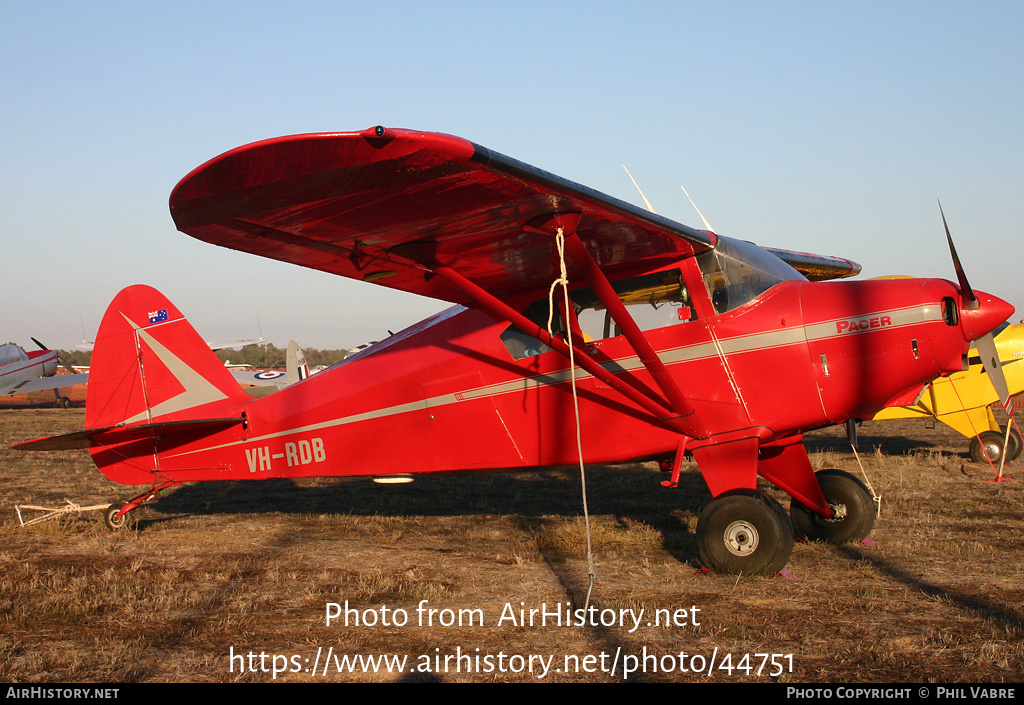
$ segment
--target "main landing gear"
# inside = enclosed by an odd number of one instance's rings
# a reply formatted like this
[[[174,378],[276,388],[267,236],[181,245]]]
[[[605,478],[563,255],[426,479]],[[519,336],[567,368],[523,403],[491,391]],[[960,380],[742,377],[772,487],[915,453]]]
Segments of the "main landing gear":
[[[783,569],[791,556],[795,536],[811,541],[822,541],[836,544],[865,539],[872,529],[875,521],[875,504],[870,491],[855,476],[840,470],[828,469],[815,473],[827,502],[834,512],[833,517],[825,518],[793,501],[788,515],[777,501],[760,491],[747,489],[739,489],[725,492],[708,503],[700,515],[697,526],[697,538],[701,559],[710,570],[721,573],[771,576]]]
[[[772,498],[757,490],[737,489],[721,494],[706,505],[698,520],[697,539],[701,558],[711,570],[722,573],[772,576],[786,566],[792,552],[794,537],[792,525],[782,506]]]
[[[990,461],[995,464],[1000,464],[1005,438],[1005,426],[999,432],[993,431],[986,431],[971,439],[969,448],[970,456],[974,462],[985,463]],[[1019,457],[1024,446],[1021,435],[1016,428],[1011,428],[1006,462],[1011,462]]]
[[[859,479],[849,473],[835,469],[826,469],[815,473],[827,502],[834,512],[833,517],[825,518],[805,508],[795,501],[791,503],[790,513],[796,535],[810,541],[823,541],[835,544],[862,540],[867,537],[873,527],[875,519],[874,500],[870,492]]]

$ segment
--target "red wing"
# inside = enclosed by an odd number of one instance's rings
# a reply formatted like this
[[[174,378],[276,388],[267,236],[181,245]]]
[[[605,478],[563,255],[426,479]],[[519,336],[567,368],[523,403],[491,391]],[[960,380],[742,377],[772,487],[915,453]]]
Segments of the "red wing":
[[[577,232],[608,276],[665,264],[707,249],[716,238],[455,137],[414,131],[376,128],[362,132],[299,135],[262,141],[230,151],[197,168],[177,185],[169,201],[176,227],[194,237],[218,245],[452,302],[468,303],[467,295],[438,277],[432,277],[398,253],[427,264],[435,257],[501,298],[546,289],[557,273],[550,236],[524,229],[528,223],[559,213],[581,213]],[[432,243],[416,252],[423,242]]]

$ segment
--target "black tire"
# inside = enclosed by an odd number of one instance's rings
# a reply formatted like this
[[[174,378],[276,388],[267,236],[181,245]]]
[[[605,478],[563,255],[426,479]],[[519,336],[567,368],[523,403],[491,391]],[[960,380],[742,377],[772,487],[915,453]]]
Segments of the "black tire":
[[[707,568],[719,573],[752,575],[757,574],[773,576],[787,565],[793,549],[793,528],[783,509],[775,500],[756,490],[740,489],[724,493],[708,503],[699,517],[696,534],[701,557]]]
[[[999,464],[1003,452],[1004,434],[996,431],[985,431],[971,439],[969,450],[971,459],[975,462],[982,463],[986,463],[991,462],[995,464]],[[1011,436],[1011,452],[1013,448],[1013,440]]]
[[[119,517],[118,514],[125,504],[114,502],[104,512],[104,522],[109,529],[116,532],[128,529],[130,530],[135,528],[137,524],[137,517],[133,509]]]
[[[860,480],[851,474],[837,469],[825,469],[815,474],[827,502],[836,514],[830,518],[825,518],[803,506],[794,500],[791,504],[790,513],[796,535],[808,541],[823,541],[836,544],[862,540],[870,534],[876,517],[874,500],[870,492]]]

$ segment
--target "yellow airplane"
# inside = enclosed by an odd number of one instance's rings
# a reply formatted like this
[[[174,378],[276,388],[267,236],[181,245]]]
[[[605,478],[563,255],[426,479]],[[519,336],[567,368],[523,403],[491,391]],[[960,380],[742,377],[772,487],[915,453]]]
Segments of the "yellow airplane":
[[[937,379],[925,388],[913,405],[886,408],[875,416],[875,420],[928,417],[932,416],[964,436],[970,438],[970,456],[976,462],[1000,463],[1007,431],[997,423],[990,405],[1001,399],[984,368],[978,350],[972,349],[969,354],[969,370]],[[1024,393],[1024,322],[1016,324],[1005,323],[995,330],[995,347],[1006,379],[1009,395]],[[1010,432],[1006,461],[1012,461],[1020,455],[1024,445],[1019,430],[1015,426]]]

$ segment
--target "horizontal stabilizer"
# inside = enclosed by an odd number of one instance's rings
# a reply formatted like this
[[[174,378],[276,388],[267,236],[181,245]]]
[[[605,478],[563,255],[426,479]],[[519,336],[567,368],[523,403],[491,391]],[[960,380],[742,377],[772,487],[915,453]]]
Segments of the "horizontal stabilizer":
[[[23,442],[12,447],[21,450],[42,451],[84,449],[99,446],[107,446],[159,436],[169,436],[179,433],[203,431],[211,433],[242,423],[243,418],[222,418],[220,419],[205,419],[96,428]]]

